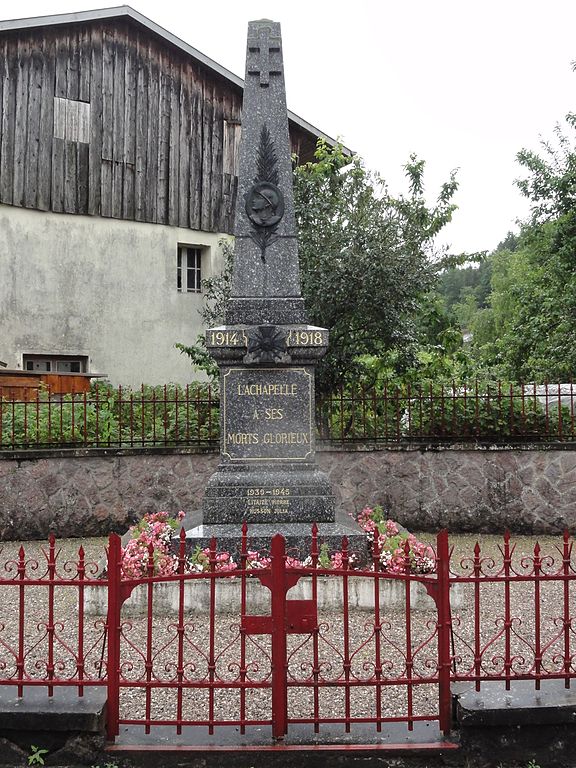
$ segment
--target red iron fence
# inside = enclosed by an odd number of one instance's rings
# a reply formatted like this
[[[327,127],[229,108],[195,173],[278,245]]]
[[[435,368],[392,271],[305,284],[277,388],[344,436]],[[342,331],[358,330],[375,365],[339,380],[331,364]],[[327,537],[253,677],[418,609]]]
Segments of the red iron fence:
[[[56,686],[73,686],[81,697],[88,686],[107,686],[109,739],[114,739],[122,725],[140,727],[146,733],[159,726],[171,726],[177,734],[187,727],[204,728],[209,735],[227,726],[244,733],[251,726],[266,727],[279,740],[294,726],[306,724],[316,733],[329,726],[353,734],[359,725],[380,731],[387,722],[403,725],[408,733],[419,723],[434,723],[446,734],[451,728],[450,683],[467,681],[479,688],[488,681],[532,680],[537,690],[543,680],[562,679],[568,688],[576,674],[573,620],[576,571],[572,541],[566,534],[551,553],[543,553],[539,545],[513,544],[507,535],[497,551],[483,552],[477,543],[472,552],[454,552],[445,531],[436,537],[434,573],[412,573],[408,546],[403,569],[396,573],[384,571],[377,541],[372,545],[367,566],[354,570],[346,539],[342,540],[341,569],[322,568],[316,531],[305,567],[292,567],[282,535],[274,537],[269,558],[260,569],[249,569],[249,539],[245,528],[236,570],[221,570],[217,542],[213,540],[207,553],[209,568],[202,573],[190,569],[185,538],[182,534],[170,575],[157,576],[154,552],[150,549],[146,576],[131,580],[123,577],[121,541],[115,534],[110,537],[104,569],[87,560],[81,546],[73,560],[64,561],[55,539],[31,558],[22,548],[4,561],[0,570],[0,596],[3,607],[0,625],[0,685],[15,686],[20,697],[28,686],[43,686],[51,697]]]
[[[470,385],[381,385],[374,389],[344,388],[329,396],[316,398],[316,436],[320,441],[400,443],[413,441],[468,440],[500,442],[521,441],[563,442],[576,440],[576,393],[573,383],[531,385],[477,382]],[[217,447],[219,439],[219,393],[208,385],[142,387],[136,391],[120,387],[116,389],[98,384],[90,392],[53,397],[45,393],[33,401],[0,399],[0,450],[102,447],[138,448],[160,446],[193,446]]]

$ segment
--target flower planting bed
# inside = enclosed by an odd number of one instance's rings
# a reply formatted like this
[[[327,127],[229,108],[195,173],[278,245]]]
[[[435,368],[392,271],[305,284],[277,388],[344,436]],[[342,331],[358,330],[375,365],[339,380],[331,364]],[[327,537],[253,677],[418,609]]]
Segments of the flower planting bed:
[[[434,610],[434,602],[423,585],[410,578],[418,574],[434,574],[436,557],[431,547],[403,529],[386,515],[383,508],[364,508],[357,518],[358,525],[366,532],[366,544],[371,565],[364,567],[365,575],[359,570],[355,573],[356,557],[343,551],[330,552],[325,544],[320,544],[316,553],[302,560],[287,555],[286,566],[292,569],[308,569],[286,596],[291,600],[310,600],[313,595],[313,579],[309,569],[320,569],[334,574],[316,576],[318,609],[342,610],[345,600],[350,609],[369,611],[374,609],[376,579],[378,583],[379,604],[382,608],[401,607],[406,603],[406,584],[410,585],[410,608]],[[131,527],[122,550],[121,575],[126,580],[184,575],[183,596],[185,610],[204,614],[210,612],[211,590],[209,573],[216,574],[215,602],[220,612],[238,613],[240,609],[242,584],[234,573],[242,566],[253,573],[246,584],[246,608],[248,612],[270,612],[270,592],[259,583],[257,571],[271,567],[271,559],[267,554],[247,548],[243,563],[237,563],[229,552],[197,548],[191,554],[175,553],[173,546],[175,530],[185,514],[181,512],[174,518],[162,512],[145,515],[139,523]],[[162,615],[179,610],[180,589],[179,580],[153,583],[150,590],[146,583],[136,586],[122,607],[124,616],[135,616],[148,613],[151,598],[154,612]],[[85,606],[88,615],[105,615],[107,606],[106,588],[90,586],[85,592]],[[349,571],[346,586],[341,578],[334,578],[344,570]],[[459,594],[453,590],[452,601],[454,606],[459,605]],[[381,575],[375,578],[375,567]]]
[[[374,576],[349,576],[347,593],[349,609],[372,612],[374,608]],[[191,614],[207,614],[210,610],[210,584],[208,579],[192,577],[184,586],[184,610]],[[342,610],[343,604],[342,579],[335,576],[317,576],[317,605],[319,610]],[[215,598],[220,613],[239,613],[241,602],[241,580],[232,576],[217,581]],[[179,582],[163,582],[152,585],[154,614],[163,615],[177,612],[179,607]],[[406,598],[405,581],[396,579],[379,578],[379,602],[382,609],[398,609],[404,606]],[[270,613],[270,591],[261,585],[255,575],[247,583],[246,596],[248,613]],[[122,614],[130,617],[146,615],[148,611],[148,586],[140,583],[123,605]],[[86,587],[84,602],[86,615],[105,616],[107,608],[107,587]],[[423,584],[412,581],[410,585],[410,605],[413,610],[434,610],[434,603]],[[287,594],[287,599],[306,600],[312,599],[312,576],[302,576],[298,582]],[[451,606],[457,609],[462,603],[462,591],[459,584],[451,589]]]

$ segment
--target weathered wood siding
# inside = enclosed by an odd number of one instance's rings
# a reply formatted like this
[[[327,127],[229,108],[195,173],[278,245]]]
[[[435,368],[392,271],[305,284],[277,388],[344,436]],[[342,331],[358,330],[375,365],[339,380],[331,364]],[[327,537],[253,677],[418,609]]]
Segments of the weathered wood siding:
[[[206,231],[232,232],[237,183],[234,171],[242,98],[240,90],[191,58],[128,21],[119,20],[0,34],[0,203],[49,211],[85,214],[172,225]],[[292,127],[292,143],[295,151],[311,140]],[[58,101],[54,99],[89,103],[89,109]]]

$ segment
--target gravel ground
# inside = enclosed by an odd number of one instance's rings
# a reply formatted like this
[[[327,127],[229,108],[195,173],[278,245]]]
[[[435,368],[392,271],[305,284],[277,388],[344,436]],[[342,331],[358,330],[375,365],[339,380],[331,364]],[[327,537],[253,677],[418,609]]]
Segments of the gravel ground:
[[[408,710],[408,686],[385,684],[406,674],[406,648],[411,647],[414,666],[411,674],[420,683],[413,687],[413,712],[418,717],[434,716],[437,704],[437,686],[431,682],[436,663],[435,612],[426,607],[412,611],[408,624],[403,607],[383,611],[380,653],[384,682],[378,693],[375,684],[366,682],[373,677],[376,652],[373,613],[351,610],[346,634],[341,611],[320,611],[318,645],[319,677],[328,684],[318,690],[317,708],[321,718],[343,718],[348,707],[351,717],[375,717],[378,705],[385,717],[405,717]],[[145,617],[125,618],[123,626],[123,674],[128,681],[146,680],[145,653],[149,637],[153,663],[151,675],[159,681],[175,680],[178,652],[178,635],[173,616],[155,616],[148,627]],[[194,721],[238,719],[240,708],[240,692],[226,687],[215,691],[212,702],[206,689],[187,688],[179,704],[176,690],[168,686],[151,692],[150,709],[153,720],[173,720],[180,704],[184,718]],[[515,657],[513,668],[518,674],[529,669],[534,663],[534,583],[525,582],[512,585],[510,646]],[[289,635],[288,644],[290,713],[292,717],[309,718],[314,715],[314,690],[307,684],[312,674],[313,640],[311,635]],[[245,695],[246,718],[270,721],[270,636],[248,636],[245,648],[247,678],[257,686]],[[78,648],[77,588],[55,588],[55,675],[62,677],[74,675],[75,665],[72,649]],[[26,589],[25,616],[26,674],[45,678],[48,650],[46,635],[48,588]],[[482,584],[481,647],[487,646],[482,670],[490,674],[502,669],[504,648],[503,621],[503,585]],[[564,638],[562,631],[562,586],[550,581],[540,586],[542,663],[549,670],[560,669]],[[238,679],[241,649],[238,615],[216,616],[214,674],[225,684]],[[196,681],[209,680],[209,628],[206,615],[187,615],[183,638],[185,679]],[[17,648],[18,586],[0,586],[0,678],[6,679],[15,672],[15,653]],[[461,606],[453,612],[454,650],[460,671],[473,668],[473,586],[464,585]],[[103,673],[105,635],[103,617],[86,617],[83,635],[86,676],[96,678]],[[74,560],[82,542],[90,572],[102,558],[105,539],[70,539],[57,542],[59,573],[70,575],[76,568],[65,563]],[[453,566],[459,573],[469,572],[476,536],[452,536]],[[146,692],[141,688],[126,688],[122,690],[121,718],[142,718],[146,711]],[[479,537],[484,571],[493,572],[502,565],[501,537]],[[46,543],[25,542],[27,576],[42,575],[46,567]],[[0,551],[0,580],[15,576],[20,542],[8,542]],[[530,537],[515,537],[514,562],[518,572],[525,573],[537,539]],[[562,563],[556,547],[562,544],[560,537],[541,537],[542,553],[554,557],[554,565],[546,559],[542,568],[550,573]],[[343,680],[347,673],[353,683],[347,702],[343,686],[331,684]],[[345,670],[345,641],[348,645],[349,673]]]

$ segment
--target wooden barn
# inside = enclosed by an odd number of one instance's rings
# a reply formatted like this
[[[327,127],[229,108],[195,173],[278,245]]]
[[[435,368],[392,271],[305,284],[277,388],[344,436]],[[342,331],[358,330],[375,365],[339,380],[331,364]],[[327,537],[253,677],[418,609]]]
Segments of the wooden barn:
[[[192,342],[200,330],[201,280],[220,270],[221,239],[232,231],[237,183],[237,154],[241,126],[242,80],[131,8],[126,7],[0,22],[0,356],[12,370],[107,372],[113,381],[129,384],[189,381],[190,363],[174,349],[174,342]],[[333,141],[301,118],[289,113],[291,145],[301,161],[311,161],[318,137]]]

